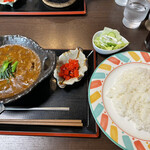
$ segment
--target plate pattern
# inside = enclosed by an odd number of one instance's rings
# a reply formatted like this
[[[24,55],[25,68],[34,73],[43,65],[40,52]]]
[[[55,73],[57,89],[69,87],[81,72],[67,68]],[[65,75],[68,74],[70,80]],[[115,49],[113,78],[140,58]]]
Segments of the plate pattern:
[[[99,65],[94,72],[91,78],[89,85],[88,94],[90,107],[93,115],[98,125],[107,137],[113,142],[121,148],[123,149],[134,150],[150,150],[150,141],[145,141],[131,136],[122,131],[120,128],[118,128],[110,118],[104,107],[102,99],[102,89],[103,83],[109,73],[115,68],[119,66],[127,63],[136,62],[140,62],[150,64],[150,53],[149,53],[142,51],[126,51],[128,52],[119,53],[115,54],[106,59],[101,63]]]

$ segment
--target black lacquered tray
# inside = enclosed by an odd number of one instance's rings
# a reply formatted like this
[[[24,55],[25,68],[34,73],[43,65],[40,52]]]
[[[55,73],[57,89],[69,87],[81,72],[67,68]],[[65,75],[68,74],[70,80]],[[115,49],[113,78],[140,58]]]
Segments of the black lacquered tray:
[[[67,7],[63,8],[55,8],[48,6],[41,1],[43,0],[18,0],[14,5],[13,7],[12,7],[8,5],[0,5],[0,15],[81,15],[79,14],[83,15],[86,14],[86,7],[85,0],[78,0],[73,4]]]
[[[84,53],[87,57],[91,53],[91,54],[88,58],[88,70],[82,80],[70,86],[67,86],[63,89],[57,87],[55,90],[51,88],[50,80],[54,77],[51,75],[43,81],[28,94],[16,101],[12,103],[5,105],[7,107],[23,107],[27,108],[36,107],[68,107],[71,109],[68,111],[30,111],[5,111],[0,115],[0,119],[73,119],[82,120],[83,124],[83,127],[72,127],[50,126],[27,125],[4,125],[0,124],[0,134],[30,135],[34,135],[57,136],[63,136],[86,137],[99,137],[99,132],[97,126],[90,111],[88,100],[88,86],[90,78],[94,70],[95,66],[95,51],[91,52],[92,50],[83,50]],[[66,51],[67,50],[52,50],[55,51],[57,56]]]

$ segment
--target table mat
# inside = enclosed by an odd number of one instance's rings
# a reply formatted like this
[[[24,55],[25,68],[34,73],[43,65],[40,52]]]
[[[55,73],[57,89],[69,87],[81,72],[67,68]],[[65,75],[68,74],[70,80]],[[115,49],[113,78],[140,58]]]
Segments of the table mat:
[[[0,5],[0,15],[82,15],[86,14],[86,5],[85,0],[78,0],[73,4],[70,6],[63,8],[55,8],[48,6],[41,1],[43,0],[18,0],[14,5],[13,7],[12,7],[8,5]]]
[[[68,111],[5,111],[0,115],[0,119],[73,119],[82,120],[83,124],[83,127],[67,127],[49,126],[27,125],[8,125],[0,124],[0,134],[4,134],[25,135],[34,135],[55,136],[59,136],[82,137],[99,137],[99,131],[96,124],[94,119],[90,111],[88,101],[88,86],[90,78],[93,72],[96,65],[96,53],[94,50],[92,54],[91,50],[84,50],[83,52],[87,57],[91,53],[91,54],[88,58],[88,70],[85,74],[81,81],[74,84],[70,86],[67,86],[63,89],[57,87],[55,91],[52,90],[50,86],[50,80],[53,76],[51,75],[43,81],[28,94],[24,96],[16,101],[4,106],[9,107],[23,107],[27,108],[34,107],[68,107],[71,109]],[[52,50],[55,51],[57,56],[58,56],[67,50]]]

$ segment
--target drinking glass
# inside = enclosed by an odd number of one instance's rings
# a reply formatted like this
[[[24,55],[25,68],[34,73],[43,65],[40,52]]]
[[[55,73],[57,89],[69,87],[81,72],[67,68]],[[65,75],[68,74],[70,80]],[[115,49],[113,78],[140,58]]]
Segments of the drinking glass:
[[[148,20],[145,21],[145,26],[148,31],[150,31],[150,12],[149,15]]]
[[[150,31],[149,31],[147,36],[144,42],[145,42],[145,45],[148,50],[150,50]]]
[[[128,0],[115,0],[116,4],[120,5],[121,6],[126,6]]]
[[[148,11],[149,11],[149,7],[150,3],[146,0],[128,0],[127,5],[125,7],[124,12],[124,16],[122,21],[125,27],[126,26],[128,28],[135,29],[133,28],[138,28],[143,20],[144,20],[147,15]]]

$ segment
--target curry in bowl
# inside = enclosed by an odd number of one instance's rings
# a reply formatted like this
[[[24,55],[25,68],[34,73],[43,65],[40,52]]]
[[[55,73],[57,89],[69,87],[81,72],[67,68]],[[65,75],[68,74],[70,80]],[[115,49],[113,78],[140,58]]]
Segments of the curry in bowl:
[[[0,99],[3,99],[11,97],[24,91],[32,85],[38,78],[40,74],[41,70],[41,62],[39,56],[33,51],[32,50],[19,45],[5,45],[1,47],[0,48]]]

